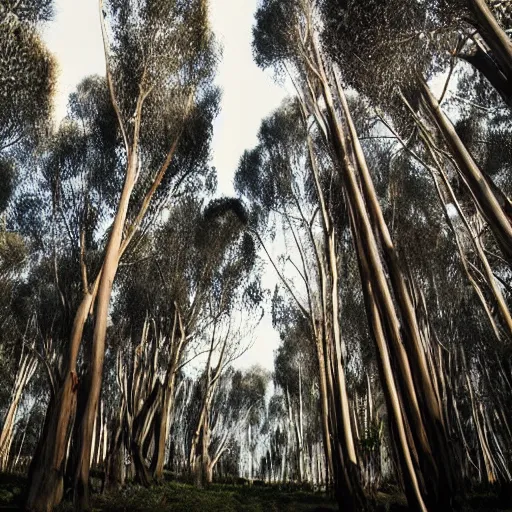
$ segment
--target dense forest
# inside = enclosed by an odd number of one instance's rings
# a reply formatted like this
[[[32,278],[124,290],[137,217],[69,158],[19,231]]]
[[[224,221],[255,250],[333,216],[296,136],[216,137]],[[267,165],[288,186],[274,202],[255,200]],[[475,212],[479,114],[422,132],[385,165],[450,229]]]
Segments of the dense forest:
[[[86,76],[69,97],[66,117],[56,124],[53,113],[59,64],[46,47],[41,32],[55,14],[52,0],[0,0],[0,479],[19,478],[23,489],[19,503],[26,511],[43,512],[66,506],[76,510],[96,510],[99,497],[131,488],[147,494],[146,511],[164,507],[149,499],[171,480],[208,492],[214,485],[229,484],[251,492],[254,486],[317,492],[345,512],[380,510],[383,491],[393,489],[413,511],[468,510],[475,492],[489,493],[502,508],[512,507],[512,206],[512,1],[504,0],[260,0],[254,19],[252,47],[255,64],[295,92],[261,122],[257,145],[240,155],[232,198],[217,193],[217,171],[211,164],[213,130],[222,95],[214,80],[223,50],[211,27],[208,0],[98,0],[106,66],[104,76]],[[264,315],[270,315],[280,340],[272,371],[257,365],[244,369],[236,363],[251,347]],[[226,500],[217,510],[258,510],[245,505],[231,509]],[[276,287],[264,287],[271,273]]]

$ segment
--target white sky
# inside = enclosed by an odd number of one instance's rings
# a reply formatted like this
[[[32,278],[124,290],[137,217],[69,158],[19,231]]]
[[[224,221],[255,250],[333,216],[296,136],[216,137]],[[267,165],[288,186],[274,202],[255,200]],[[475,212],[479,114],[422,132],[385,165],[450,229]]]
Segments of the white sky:
[[[257,0],[210,0],[212,27],[223,47],[223,54],[216,81],[223,91],[221,112],[214,125],[213,152],[213,164],[217,169],[220,194],[233,195],[232,179],[240,157],[245,149],[253,148],[257,141],[257,133],[262,119],[279,106],[286,94],[285,90],[274,83],[270,74],[262,72],[253,61],[251,47],[253,18],[257,5]],[[67,98],[85,76],[92,74],[104,75],[105,67],[97,0],[55,0],[55,19],[44,29],[44,38],[51,52],[56,56],[59,66],[59,72],[55,105],[55,117],[58,122],[66,114]],[[266,314],[255,334],[256,344],[237,362],[241,367],[258,363],[269,369],[273,367],[273,352],[278,344],[278,336],[271,326],[270,314]],[[275,278],[271,272],[264,275],[263,284],[273,289]]]

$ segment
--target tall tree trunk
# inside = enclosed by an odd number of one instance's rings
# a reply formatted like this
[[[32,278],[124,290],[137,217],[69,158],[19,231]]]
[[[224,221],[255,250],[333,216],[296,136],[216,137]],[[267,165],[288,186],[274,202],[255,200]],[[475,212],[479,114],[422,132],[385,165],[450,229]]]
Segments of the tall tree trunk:
[[[437,487],[437,492],[444,506],[448,506],[455,489],[454,474],[443,414],[431,373],[428,366],[424,350],[415,309],[409,290],[399,264],[398,256],[385,221],[354,123],[351,116],[343,89],[335,76],[338,92],[349,130],[356,160],[360,172],[363,191],[372,222],[380,240],[395,298],[403,325],[403,334],[402,338],[412,370],[412,375],[420,404],[429,441],[436,458],[439,462],[430,461],[432,469],[439,472]]]
[[[1,433],[0,434],[0,471],[6,471],[9,464],[9,460],[11,452],[11,447],[14,434],[14,422],[23,393],[26,387],[37,368],[37,360],[33,354],[27,352],[23,348],[20,358],[19,365],[11,395],[11,401],[5,415]]]
[[[17,371],[13,388],[11,395],[11,401],[4,418],[2,429],[0,436],[0,471],[6,471],[8,467],[14,432],[14,424],[19,405],[25,388],[32,377],[37,367],[37,359],[33,354],[26,352],[24,348],[20,357],[19,366]]]
[[[336,486],[336,490],[345,507],[354,507],[359,500],[359,507],[364,507],[364,498],[360,483],[360,477],[352,429],[349,400],[345,376],[339,320],[339,288],[337,246],[333,223],[329,214],[321,185],[317,164],[310,136],[308,135],[308,151],[321,214],[324,235],[325,255],[328,271],[325,267],[322,256],[316,255],[318,264],[322,291],[323,333],[333,331],[331,335],[325,335],[325,341],[331,344],[327,352],[331,355],[324,367],[328,373],[330,386],[329,398],[333,405],[330,425],[335,443],[334,450],[331,449],[330,440],[327,448],[331,459],[328,463],[328,467],[333,470]],[[305,106],[303,104],[304,114],[306,116]],[[336,455],[336,462],[331,458]],[[330,292],[327,298],[327,291],[328,287]]]
[[[75,477],[75,488],[74,499],[75,507],[80,510],[90,510],[89,483],[90,458],[92,434],[101,388],[103,367],[105,352],[105,342],[110,301],[113,283],[118,268],[122,238],[130,197],[135,183],[138,158],[137,151],[137,144],[134,144],[128,162],[124,186],[106,249],[101,278],[98,290],[95,312],[95,323],[92,344],[91,364],[88,377],[90,381],[84,413],[80,424],[79,443],[78,449],[79,453]]]
[[[331,478],[333,472],[332,463],[332,454],[331,441],[329,429],[329,403],[327,383],[325,363],[323,333],[321,339],[317,339],[315,343],[319,368],[320,405],[322,422],[323,446],[324,450],[326,475],[325,479],[327,487],[329,484],[329,478]]]
[[[395,306],[377,244],[376,236],[383,239],[383,233],[380,226],[376,225],[376,233],[373,232],[371,219],[379,214],[375,202],[371,201],[370,188],[364,182],[364,171],[353,164],[352,159],[358,148],[354,144],[339,119],[330,88],[330,82],[325,71],[319,49],[313,35],[317,71],[326,108],[326,118],[329,131],[328,136],[336,162],[340,169],[342,181],[350,211],[357,222],[352,222],[352,233],[355,238],[361,236],[361,243],[372,280],[373,293],[382,317],[383,331],[389,339],[393,362],[397,364],[399,383],[405,398],[399,402],[408,418],[402,425],[410,450],[414,455],[416,461],[421,463],[423,478],[413,480],[416,472],[410,474],[410,488],[415,492],[408,492],[414,507],[424,510],[426,501],[433,506],[448,498],[442,494],[443,484],[440,480],[437,466],[422,415],[417,393],[415,387],[409,358],[404,348],[398,311]],[[405,320],[408,313],[404,310]],[[364,188],[361,192],[361,181]],[[407,463],[404,457],[402,464]]]
[[[510,39],[505,32],[500,26],[487,4],[486,0],[468,0],[469,6],[475,18],[475,26],[478,30],[480,35],[490,49],[493,57],[498,63],[502,71],[509,83],[512,83],[512,47]]]
[[[364,251],[362,241],[358,235],[357,222],[352,213],[353,232],[356,233],[354,242],[356,247],[370,330],[377,346],[381,379],[389,413],[389,419],[392,432],[397,439],[396,446],[402,470],[402,474],[409,506],[414,510],[423,512],[427,511],[420,487],[420,478],[417,473],[406,430],[406,424],[402,411],[399,387],[395,381],[391,358],[388,348],[380,313],[373,290],[371,272]]]
[[[84,328],[93,300],[93,293],[88,293],[84,296],[75,316],[72,330],[64,379],[52,398],[46,414],[45,423],[29,471],[29,486],[25,508],[35,512],[45,512],[51,510],[60,503],[63,493],[64,462],[76,406],[76,395],[78,388],[78,380],[76,369],[78,354]]]
[[[152,462],[152,469],[153,478],[158,481],[163,480],[163,471],[165,459],[165,450],[170,427],[171,408],[173,407],[175,390],[176,374],[181,357],[186,338],[184,327],[182,323],[180,312],[176,309],[173,329],[173,333],[171,337],[172,343],[170,360],[163,387],[163,393],[161,413],[158,418],[159,421],[156,432],[155,445],[155,450]],[[175,334],[177,326],[179,329],[179,337],[175,346]]]
[[[456,132],[454,127],[440,107],[436,99],[425,82],[421,79],[422,95],[426,107],[438,126],[456,162],[457,166],[473,196],[476,204],[492,230],[508,262],[512,262],[512,220],[508,217],[489,184],[488,179],[479,168]]]

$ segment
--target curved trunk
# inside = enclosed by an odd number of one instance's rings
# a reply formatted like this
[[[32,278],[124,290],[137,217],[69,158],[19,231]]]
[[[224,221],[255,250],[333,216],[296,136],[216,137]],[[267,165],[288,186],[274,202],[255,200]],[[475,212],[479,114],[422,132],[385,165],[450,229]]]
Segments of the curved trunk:
[[[90,385],[82,421],[80,425],[79,446],[79,456],[75,476],[75,492],[74,497],[75,507],[80,510],[90,510],[89,483],[89,476],[91,453],[91,444],[94,424],[101,388],[108,314],[113,283],[118,267],[123,231],[131,193],[136,179],[137,160],[136,147],[129,158],[126,176],[120,201],[106,249],[101,278],[99,285],[95,313],[95,323],[92,344],[91,365],[89,373]]]
[[[362,241],[357,233],[359,232],[353,213],[352,222],[356,249],[370,330],[377,346],[379,367],[384,392],[389,413],[391,431],[396,439],[395,445],[402,470],[402,476],[409,506],[414,510],[423,512],[427,511],[420,487],[420,478],[417,472],[413,458],[414,447],[410,447],[410,439],[407,433],[407,425],[403,413],[399,388],[395,380],[390,353],[387,344],[380,312],[374,295],[370,269],[364,251]]]
[[[313,150],[311,139],[308,135],[308,150],[321,214],[327,265],[326,270],[322,257],[317,254],[317,262],[321,278],[323,319],[324,323],[323,331],[325,341],[330,344],[330,349],[323,351],[330,356],[324,365],[324,371],[328,372],[330,389],[327,400],[331,400],[332,407],[330,424],[327,416],[324,421],[324,429],[329,428],[335,440],[334,446],[326,445],[329,457],[327,467],[333,474],[337,495],[344,508],[360,510],[366,506],[364,495],[362,490],[351,420],[350,407],[345,374],[339,318],[339,286],[337,244],[333,224],[327,210],[325,198],[321,185],[315,156]],[[331,325],[330,336],[325,335]],[[329,288],[329,299],[327,296]]]
[[[65,456],[76,406],[76,394],[78,387],[78,378],[76,372],[76,364],[84,327],[93,301],[93,294],[87,293],[82,300],[75,316],[68,355],[68,364],[63,381],[52,400],[47,411],[44,427],[29,470],[29,486],[26,504],[26,509],[31,511],[44,512],[51,510],[61,502],[63,491],[63,480]]]
[[[351,213],[357,223],[351,222],[353,238],[360,238],[362,252],[360,258],[364,257],[369,270],[372,291],[382,324],[381,329],[389,346],[385,349],[391,351],[391,359],[396,366],[397,379],[403,398],[398,402],[405,416],[402,427],[410,454],[414,454],[422,469],[412,486],[413,476],[409,479],[414,492],[410,492],[411,505],[423,510],[428,506],[436,506],[444,502],[446,498],[442,491],[443,487],[429,437],[429,431],[426,427],[420,404],[423,400],[425,390],[420,386],[417,390],[412,372],[422,368],[414,365],[421,361],[421,352],[414,354],[414,346],[410,356],[414,356],[412,363],[405,349],[400,317],[414,327],[414,313],[411,309],[402,311],[395,304],[379,249],[378,240],[384,245],[390,242],[384,238],[386,232],[378,222],[374,233],[372,222],[382,215],[378,203],[372,200],[371,178],[365,174],[365,170],[356,157],[357,166],[352,160],[360,150],[348,131],[338,117],[338,112],[334,104],[330,81],[326,74],[318,47],[315,42],[316,59],[322,94],[326,107],[326,116],[329,128],[329,140],[335,160],[340,171],[343,186]],[[393,287],[402,285],[399,280],[402,275],[396,272],[392,279]],[[393,274],[394,262],[390,261],[389,274]],[[403,294],[401,307],[406,306]],[[392,251],[388,250],[388,256],[393,256]],[[411,335],[411,330],[404,335]],[[420,392],[421,402],[417,397]]]
[[[403,405],[408,408],[408,413],[413,424],[415,440],[421,448],[422,460],[430,466],[431,475],[437,480],[435,473],[435,465],[420,411],[416,392],[412,379],[410,364],[401,339],[399,322],[387,280],[370,220],[357,178],[357,171],[347,155],[346,136],[338,120],[330,90],[326,78],[324,78],[324,96],[328,111],[330,128],[332,135],[331,140],[342,174],[342,179],[350,207],[359,220],[358,231],[361,236],[373,281],[374,292],[386,326],[386,331],[389,335],[391,340],[391,348],[395,354],[394,358],[397,363],[406,395]],[[354,236],[358,235],[354,226],[352,230]]]

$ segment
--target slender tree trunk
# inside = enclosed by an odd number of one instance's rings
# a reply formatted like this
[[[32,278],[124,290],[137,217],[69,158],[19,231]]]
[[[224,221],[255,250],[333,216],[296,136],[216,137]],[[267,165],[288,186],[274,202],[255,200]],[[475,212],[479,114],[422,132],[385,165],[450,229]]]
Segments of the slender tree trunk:
[[[423,459],[434,469],[432,455],[421,416],[407,356],[402,345],[399,323],[380,257],[370,220],[356,176],[356,170],[348,156],[345,134],[338,121],[327,79],[322,70],[324,98],[327,106],[329,124],[332,135],[331,143],[341,169],[343,182],[350,207],[354,209],[355,215],[359,220],[359,229],[364,240],[364,245],[375,287],[375,292],[392,340],[392,346],[399,364],[400,372],[403,377],[401,381],[407,394],[407,399],[404,404],[409,408],[414,425],[414,434],[422,449]],[[353,236],[357,235],[353,228]]]
[[[37,367],[37,360],[33,354],[28,353],[23,350],[20,359],[19,366],[11,395],[11,402],[7,410],[0,435],[0,471],[6,471],[9,463],[11,448],[14,432],[14,425],[17,412],[25,388],[32,377]]]
[[[162,404],[160,412],[156,419],[157,424],[155,434],[155,448],[151,470],[153,477],[156,481],[161,481],[163,478],[163,473],[165,458],[165,451],[167,439],[169,431],[169,418],[171,414],[171,409],[174,401],[175,375],[173,374],[168,382],[164,382],[164,386]]]
[[[404,329],[402,338],[412,370],[412,374],[420,403],[429,440],[432,445],[432,449],[439,464],[432,459],[428,471],[439,472],[436,492],[443,506],[449,506],[455,488],[454,473],[442,410],[433,380],[433,376],[429,370],[422,342],[414,305],[398,261],[398,256],[382,213],[373,183],[349,109],[344,92],[336,77],[337,88],[348,126],[354,148],[355,157],[360,171],[363,191],[372,221],[378,234],[387,265],[388,271]]]
[[[512,340],[512,317],[510,311],[501,291],[497,284],[483,247],[482,242],[472,228],[463,211],[458,201],[446,175],[432,152],[430,153],[436,163],[438,171],[449,194],[451,203],[456,209],[458,214],[461,219],[483,268],[483,273],[494,298],[495,304],[500,313],[508,335]],[[431,171],[431,175],[434,181],[437,193],[444,210],[447,221],[453,232],[455,237],[457,246],[464,268],[469,279],[476,291],[486,311],[489,310],[485,300],[484,296],[476,282],[471,275],[469,268],[466,262],[467,260],[456,228],[448,213],[448,205],[444,198],[433,171]],[[501,337],[491,314],[490,317],[491,323],[498,339],[502,338]]]
[[[482,38],[491,50],[493,58],[498,62],[502,72],[510,83],[512,83],[512,47],[510,39],[501,27],[492,13],[485,0],[468,0],[469,6],[476,20],[476,26]]]
[[[332,452],[329,428],[329,403],[327,385],[325,362],[323,343],[323,339],[317,339],[316,342],[317,355],[319,367],[320,406],[321,410],[323,442],[325,460],[326,478],[326,487],[328,483],[333,471],[332,466]]]
[[[335,477],[337,491],[340,495],[345,507],[351,507],[355,506],[352,500],[355,495],[357,500],[364,501],[362,490],[360,486],[360,478],[350,415],[350,409],[345,376],[339,320],[338,260],[334,227],[327,209],[318,171],[316,160],[313,150],[311,139],[308,135],[308,149],[316,191],[321,212],[322,223],[329,280],[321,256],[317,254],[317,261],[321,278],[322,294],[322,306],[324,321],[324,333],[332,326],[332,337],[327,335],[326,340],[333,343],[329,350],[331,363],[324,365],[330,376],[330,381],[335,387],[331,386],[330,397],[334,405],[332,413],[336,413],[339,423],[333,419],[330,424],[334,427],[332,432],[336,445],[342,449],[331,450],[330,441],[328,449],[331,459],[329,463]],[[327,296],[328,280],[330,288],[329,302]],[[332,459],[335,453],[337,457],[336,465]],[[330,312],[326,311],[330,303]]]
[[[251,483],[252,482],[253,476],[253,464],[252,443],[252,438],[251,425],[249,421],[248,426],[248,433],[247,437],[248,443],[249,461],[248,468],[248,479]]]
[[[165,450],[169,433],[171,410],[174,404],[176,374],[185,342],[185,333],[181,318],[179,311],[176,311],[175,321],[173,327],[171,360],[168,367],[164,384],[162,407],[156,434],[155,452],[152,463],[152,470],[153,478],[158,481],[163,480],[163,472],[165,457]],[[174,332],[179,322],[179,337],[176,346],[174,346],[175,335]]]
[[[438,493],[442,487],[423,419],[414,382],[408,355],[404,349],[399,319],[387,281],[386,274],[380,256],[376,239],[367,209],[375,208],[375,203],[371,201],[368,206],[364,201],[370,199],[368,184],[364,184],[364,169],[360,169],[361,175],[351,161],[352,155],[357,149],[339,121],[329,84],[318,48],[315,43],[317,68],[325,103],[332,150],[340,169],[349,207],[358,224],[352,221],[352,232],[354,237],[361,237],[361,242],[364,252],[360,256],[366,258],[372,280],[372,289],[385,325],[383,330],[390,339],[394,362],[398,365],[401,390],[405,393],[405,398],[397,403],[404,408],[409,420],[404,422],[401,428],[405,433],[407,442],[415,456],[415,460],[421,463],[426,478],[419,480],[415,472],[409,472],[409,488],[413,490],[408,493],[413,507],[424,510],[426,499],[434,505],[445,496]],[[359,182],[363,180],[363,195]],[[408,457],[403,457],[402,464],[406,463]],[[381,237],[380,229],[377,225],[377,234]],[[402,434],[396,423],[398,436]],[[421,458],[415,451],[420,448]],[[372,211],[372,217],[380,212]],[[410,429],[408,421],[413,422]]]
[[[405,423],[400,402],[399,388],[396,384],[390,356],[383,327],[372,286],[371,273],[363,249],[362,242],[356,234],[355,242],[359,263],[365,301],[370,328],[378,350],[379,360],[379,366],[382,378],[382,382],[388,408],[392,430],[398,439],[396,446],[401,464],[403,477],[409,506],[414,510],[426,512],[427,508],[422,496],[419,479],[412,456],[407,436]],[[352,223],[357,222],[352,214]],[[354,229],[355,234],[360,231]]]
[[[99,284],[95,313],[95,323],[92,344],[91,366],[89,372],[90,385],[84,412],[80,426],[79,441],[79,455],[75,477],[75,492],[74,497],[75,507],[80,510],[90,510],[89,479],[91,443],[94,420],[96,415],[101,388],[108,314],[113,283],[118,268],[122,238],[130,198],[135,182],[138,158],[136,143],[129,157],[125,182],[119,204],[106,249],[101,280]]]
[[[422,95],[429,112],[435,120],[449,148],[466,183],[472,194],[476,204],[492,230],[508,262],[512,262],[512,226],[511,221],[500,204],[499,200],[494,193],[486,177],[478,167],[467,149],[458,136],[452,124],[441,109],[436,99],[425,82],[421,79]]]

